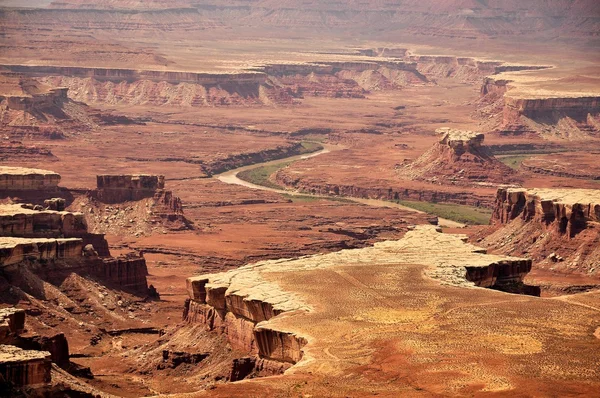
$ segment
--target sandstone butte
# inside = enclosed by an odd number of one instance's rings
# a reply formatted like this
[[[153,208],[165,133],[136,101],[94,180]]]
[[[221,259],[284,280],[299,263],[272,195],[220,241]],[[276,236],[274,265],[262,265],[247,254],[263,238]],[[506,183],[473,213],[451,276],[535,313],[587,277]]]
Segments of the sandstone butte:
[[[207,328],[225,333],[232,345],[258,355],[264,368],[276,362],[294,365],[281,377],[257,379],[219,386],[197,396],[284,396],[292,391],[301,396],[346,396],[359,394],[385,396],[462,395],[480,393],[497,393],[508,396],[516,391],[543,394],[561,393],[592,394],[600,389],[600,346],[594,332],[600,317],[595,309],[583,304],[528,296],[516,296],[483,287],[502,289],[502,284],[519,283],[531,268],[531,260],[487,254],[484,249],[466,243],[466,236],[440,233],[435,226],[418,226],[401,240],[378,243],[371,247],[295,259],[268,261],[248,265],[226,273],[189,278],[187,282],[190,299],[185,313],[189,323],[204,323]]]
[[[515,177],[516,172],[496,159],[483,144],[486,135],[479,133],[449,128],[441,128],[436,130],[439,140],[431,149],[412,162],[399,169],[399,176],[432,182],[441,182],[445,180],[450,183],[459,185],[474,184],[500,184],[514,183],[519,180]]]

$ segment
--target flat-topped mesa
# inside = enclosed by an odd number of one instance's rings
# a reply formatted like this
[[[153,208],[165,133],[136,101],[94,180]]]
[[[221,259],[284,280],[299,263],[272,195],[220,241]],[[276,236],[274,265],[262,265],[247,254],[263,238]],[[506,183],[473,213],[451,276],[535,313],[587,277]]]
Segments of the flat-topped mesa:
[[[187,279],[188,300],[184,311],[184,318],[187,322],[204,324],[207,329],[225,334],[233,347],[264,360],[291,365],[300,361],[304,354],[304,347],[310,339],[292,328],[281,327],[285,320],[314,310],[310,303],[312,298],[282,289],[277,277],[288,273],[295,276],[309,271],[324,270],[336,272],[345,265],[384,267],[420,264],[428,276],[443,284],[464,287],[492,287],[501,289],[507,284],[518,285],[531,268],[531,260],[485,254],[485,249],[466,244],[466,236],[442,234],[436,227],[420,226],[408,232],[402,240],[378,243],[373,247],[363,249],[345,250],[339,252],[296,259],[272,260],[247,265],[225,273],[200,276]]]
[[[503,188],[498,190],[495,207],[491,222],[492,231],[485,234],[481,244],[501,253],[525,254],[536,261],[536,267],[549,268],[556,272],[572,273],[577,272],[593,277],[598,274],[598,266],[600,259],[600,247],[597,242],[600,238],[600,190],[572,189],[513,189]]]
[[[497,192],[496,204],[491,223],[497,224],[507,224],[518,218],[526,222],[535,222],[554,230],[571,238],[588,228],[598,227],[600,223],[600,190],[570,189],[526,189],[502,188]]]
[[[447,128],[441,128],[436,131],[439,137],[438,142],[428,151],[411,163],[406,164],[398,170],[399,174],[415,180],[422,180],[437,183],[444,181],[453,185],[488,184],[513,184],[519,182],[515,176],[516,172],[493,157],[483,143],[485,138],[484,134]]]
[[[543,121],[548,120],[557,120],[561,117],[567,117],[577,120],[586,120],[589,114],[596,115],[600,112],[600,96],[583,95],[579,96],[559,96],[561,95],[535,96],[530,97],[524,96],[514,96],[507,94],[504,98],[505,104],[504,108],[503,121],[505,125],[517,122],[520,116],[524,116],[530,119]]]
[[[183,214],[183,207],[181,199],[173,194],[172,191],[165,190],[165,177],[162,175],[152,175],[141,174],[137,175],[97,175],[97,189],[90,192],[89,196],[98,201],[107,204],[114,204],[151,199],[151,213],[168,223],[171,227],[179,229],[189,228],[189,224]]]
[[[45,170],[16,167],[0,166],[0,191],[7,191],[7,193],[11,191],[56,191],[61,178],[59,174],[54,172]]]
[[[155,196],[156,191],[164,189],[164,176],[160,175],[150,175],[141,174],[137,175],[97,175],[97,190],[94,191],[94,196],[100,201],[104,203],[118,203],[130,201],[136,201]]]

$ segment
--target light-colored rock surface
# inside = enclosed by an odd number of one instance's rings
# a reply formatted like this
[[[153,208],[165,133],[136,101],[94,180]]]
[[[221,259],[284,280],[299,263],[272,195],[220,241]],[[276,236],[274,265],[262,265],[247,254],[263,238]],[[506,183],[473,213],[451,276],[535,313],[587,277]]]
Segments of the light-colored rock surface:
[[[442,234],[433,227],[425,226],[409,231],[402,240],[379,243],[370,248],[350,250],[292,260],[268,261],[250,265],[227,273],[189,279],[189,286],[196,311],[190,310],[189,316],[197,322],[205,321],[200,315],[212,311],[210,319],[215,330],[227,330],[227,323],[219,320],[220,314],[250,321],[229,311],[255,316],[251,309],[259,299],[264,307],[289,310],[258,323],[253,330],[253,346],[260,356],[296,364],[281,378],[256,379],[239,385],[226,385],[210,391],[210,396],[275,395],[285,392],[290,384],[302,385],[302,393],[317,396],[326,396],[334,390],[336,396],[355,396],[357,391],[387,396],[418,395],[425,387],[428,394],[461,395],[467,392],[494,392],[508,394],[516,390],[533,388],[542,394],[571,388],[582,392],[600,386],[597,364],[600,357],[600,349],[591,326],[600,323],[600,313],[593,308],[550,299],[511,294],[475,287],[493,285],[495,277],[520,279],[528,270],[518,268],[532,263],[520,259],[485,254],[485,250],[466,243],[465,236]],[[218,310],[208,304],[213,289],[225,298],[213,301],[223,310]],[[563,366],[566,360],[570,364],[568,369]]]
[[[51,190],[56,189],[61,177],[57,173],[50,171],[38,169],[33,169],[17,167],[0,166],[0,190]]]
[[[75,213],[64,211],[42,210],[34,210],[19,204],[6,204],[0,206],[0,236],[21,237],[45,237],[68,236],[87,233],[87,227],[85,216],[81,213]]]
[[[195,277],[187,279],[187,290],[192,301],[187,310],[188,321],[194,319],[206,324],[210,330],[223,328],[233,346],[251,353],[258,353],[260,357],[294,364],[302,358],[302,347],[308,342],[304,336],[285,329],[272,328],[269,320],[283,313],[304,313],[317,311],[306,298],[283,288],[269,276],[276,275],[294,275],[306,272],[338,271],[342,266],[353,265],[367,267],[376,264],[401,268],[410,264],[421,266],[426,274],[441,284],[458,287],[494,286],[498,283],[521,280],[531,267],[531,261],[503,256],[487,255],[484,249],[465,243],[466,236],[443,234],[434,226],[420,226],[407,233],[403,240],[378,243],[372,248],[350,250],[292,260],[276,260],[252,264],[224,273]],[[334,288],[319,285],[314,288]]]

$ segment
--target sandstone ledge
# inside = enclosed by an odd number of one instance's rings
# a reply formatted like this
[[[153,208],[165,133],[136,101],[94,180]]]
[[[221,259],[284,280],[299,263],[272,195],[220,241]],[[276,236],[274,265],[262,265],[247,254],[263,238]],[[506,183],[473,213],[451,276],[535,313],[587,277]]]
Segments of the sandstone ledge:
[[[266,359],[293,364],[303,359],[303,348],[312,338],[293,329],[281,326],[277,320],[318,311],[309,304],[311,299],[283,288],[271,279],[275,276],[288,275],[292,277],[308,272],[334,271],[341,272],[341,267],[351,265],[364,267],[377,266],[401,267],[418,265],[431,278],[439,284],[465,288],[480,287],[493,287],[503,283],[520,282],[531,267],[531,261],[512,257],[487,255],[484,249],[465,243],[467,236],[442,234],[435,226],[420,226],[407,233],[403,240],[378,243],[370,248],[349,250],[297,259],[267,261],[249,265],[224,273],[187,278],[187,287],[190,300],[186,305],[185,316],[188,322],[203,323],[210,330],[215,330],[225,333],[233,347]],[[335,289],[335,285],[329,286],[326,280],[317,289]],[[332,300],[342,300],[344,297],[336,297]]]
[[[4,267],[22,262],[29,259],[36,261],[41,261],[65,259],[79,259],[82,257],[83,243],[82,239],[75,238],[53,239],[40,238],[34,239],[6,237],[0,238],[0,266]]]
[[[54,172],[45,170],[16,167],[0,166],[0,190],[54,190],[56,189],[61,178],[60,175]]]

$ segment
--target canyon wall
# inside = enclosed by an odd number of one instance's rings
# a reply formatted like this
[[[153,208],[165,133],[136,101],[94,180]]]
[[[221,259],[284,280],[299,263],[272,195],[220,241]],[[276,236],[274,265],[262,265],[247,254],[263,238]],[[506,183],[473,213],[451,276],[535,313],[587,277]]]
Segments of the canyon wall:
[[[290,187],[306,193],[331,196],[344,196],[368,199],[375,199],[391,201],[403,200],[428,202],[435,203],[451,203],[455,204],[491,208],[495,200],[491,196],[480,194],[466,190],[462,191],[438,189],[432,186],[431,188],[404,188],[401,179],[394,186],[380,187],[364,187],[352,185],[327,183],[323,184],[319,183],[313,183],[308,179],[304,179],[284,169],[282,169],[275,174],[275,179],[279,185]]]
[[[0,166],[0,191],[50,191],[57,190],[58,184],[61,178],[59,174],[50,171],[35,169],[30,169],[14,167]]]
[[[45,93],[38,93],[25,96],[4,96],[0,95],[0,102],[6,100],[7,109],[24,111],[29,112],[33,112],[40,109],[49,108],[55,106],[61,106],[63,102],[68,101],[68,89],[66,88],[59,87],[49,89],[49,91]]]
[[[290,296],[285,294],[279,295],[279,291],[276,287],[262,298],[252,293],[252,285],[257,281],[252,278],[243,282],[248,288],[234,288],[227,275],[209,275],[200,277],[188,278],[187,283],[188,294],[190,298],[186,303],[184,317],[188,322],[203,324],[209,330],[225,334],[232,347],[248,354],[256,357],[255,365],[265,368],[284,370],[302,359],[302,347],[307,343],[305,339],[292,333],[273,329],[262,323],[284,312],[299,308],[297,304],[287,301]]]
[[[106,282],[109,286],[144,295],[148,294],[148,289],[147,278],[148,272],[145,260],[142,255],[128,254],[114,258],[92,259],[88,260],[89,264],[87,268],[88,273]]]
[[[589,114],[596,114],[600,113],[600,96],[560,97],[534,98],[529,98],[513,97],[509,94],[504,96],[505,104],[503,118],[503,123],[507,125],[518,121],[520,115],[535,120],[557,120],[563,117],[568,117],[577,120],[586,120]]]
[[[17,265],[28,261],[35,262],[41,262],[61,260],[80,260],[82,256],[83,244],[83,240],[74,238],[62,239],[58,238],[54,239],[45,239],[41,238],[37,239],[23,238],[0,238],[0,267],[5,268],[11,265]]]
[[[600,257],[600,191],[580,189],[509,189],[503,188],[498,191],[490,229],[482,237],[482,244],[502,253],[525,254],[535,260],[536,267],[550,268],[556,272],[581,273],[592,277],[598,274]]]

